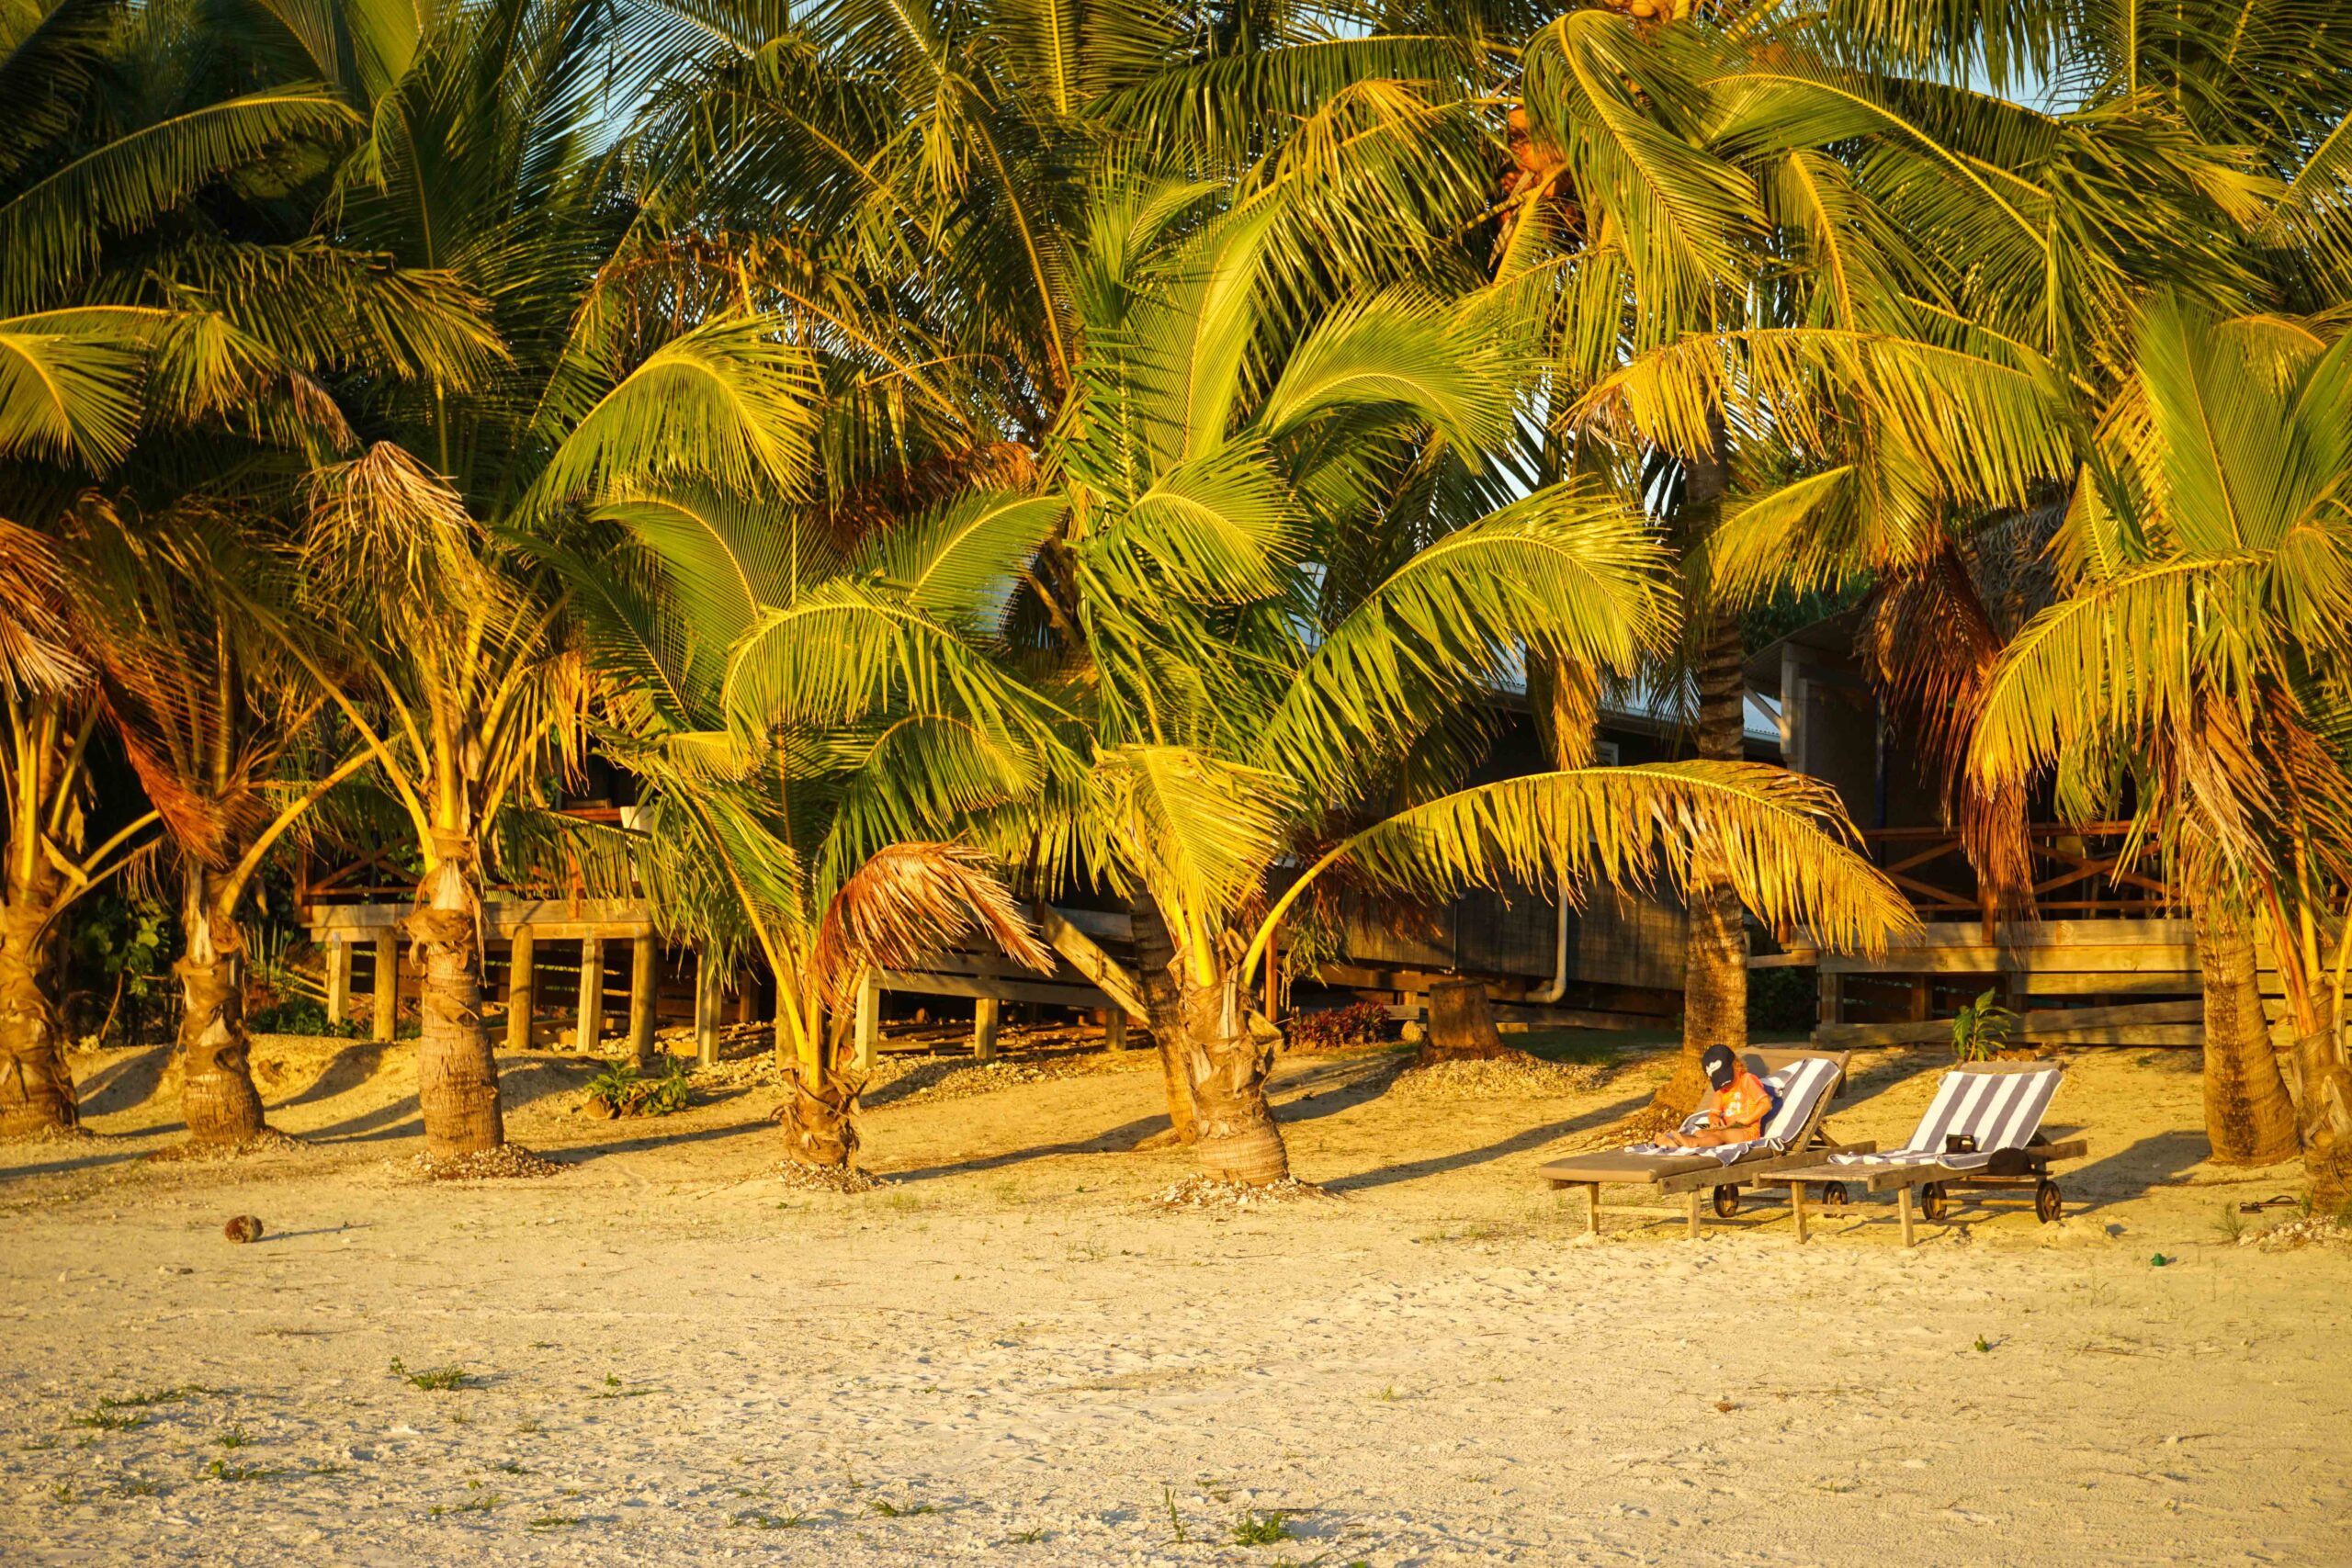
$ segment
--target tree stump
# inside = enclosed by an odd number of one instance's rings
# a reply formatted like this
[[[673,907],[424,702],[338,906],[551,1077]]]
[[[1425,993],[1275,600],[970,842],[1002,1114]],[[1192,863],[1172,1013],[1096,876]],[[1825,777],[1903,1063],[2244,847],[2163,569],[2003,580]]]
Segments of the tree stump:
[[[1428,1035],[1416,1059],[1417,1066],[1449,1061],[1498,1058],[1508,1054],[1493,1021],[1484,983],[1471,980],[1440,981],[1430,990]]]

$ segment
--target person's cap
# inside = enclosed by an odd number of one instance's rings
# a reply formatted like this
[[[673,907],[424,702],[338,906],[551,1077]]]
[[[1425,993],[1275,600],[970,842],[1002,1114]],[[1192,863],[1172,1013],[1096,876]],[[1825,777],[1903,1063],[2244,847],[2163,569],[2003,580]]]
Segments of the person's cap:
[[[1736,1069],[1736,1057],[1730,1048],[1721,1043],[1708,1047],[1702,1057],[1702,1068],[1709,1082],[1717,1089],[1727,1089],[1735,1079]]]

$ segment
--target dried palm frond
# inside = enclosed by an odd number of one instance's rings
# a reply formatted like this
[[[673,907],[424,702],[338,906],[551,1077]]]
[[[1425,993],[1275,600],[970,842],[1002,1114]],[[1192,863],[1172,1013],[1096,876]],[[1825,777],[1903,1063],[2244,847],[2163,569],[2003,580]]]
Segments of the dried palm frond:
[[[1042,974],[1051,972],[1055,963],[980,851],[944,841],[898,844],[876,852],[836,893],[821,919],[810,962],[811,976],[831,1006],[841,1006],[860,972],[869,967],[900,967],[976,935],[990,940],[1010,956]]]
[[[77,639],[65,611],[64,575],[52,547],[44,536],[0,518],[0,677],[12,695],[36,691],[62,692],[87,678],[89,667],[72,650]]]

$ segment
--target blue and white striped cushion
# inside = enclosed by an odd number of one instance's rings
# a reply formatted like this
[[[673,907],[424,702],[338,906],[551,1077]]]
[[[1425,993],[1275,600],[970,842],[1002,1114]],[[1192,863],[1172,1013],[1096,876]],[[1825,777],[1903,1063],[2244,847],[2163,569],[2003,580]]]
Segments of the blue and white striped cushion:
[[[1887,1168],[1939,1165],[1954,1169],[1980,1168],[1989,1163],[1993,1151],[2024,1147],[2038,1131],[2062,1077],[2064,1069],[2053,1066],[2027,1072],[1996,1074],[1959,1069],[1946,1074],[1936,1097],[1910,1140],[1903,1147],[1876,1153],[1830,1156],[1833,1164]],[[1973,1154],[1945,1154],[1945,1139],[1952,1134],[1973,1134],[1978,1146]]]
[[[1821,1058],[1804,1058],[1774,1070],[1762,1080],[1773,1096],[1776,1108],[1755,1140],[1693,1149],[1645,1143],[1630,1146],[1627,1152],[1678,1156],[1704,1155],[1727,1165],[1760,1153],[1784,1153],[1811,1121],[1815,1108],[1838,1082],[1838,1069],[1836,1062]],[[1699,1131],[1706,1123],[1702,1114],[1695,1114],[1683,1122],[1684,1132]]]

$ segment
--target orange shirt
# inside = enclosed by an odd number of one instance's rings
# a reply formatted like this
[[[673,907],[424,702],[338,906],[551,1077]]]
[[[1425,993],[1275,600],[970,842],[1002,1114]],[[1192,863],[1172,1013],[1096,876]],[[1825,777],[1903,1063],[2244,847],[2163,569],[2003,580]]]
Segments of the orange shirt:
[[[1727,1128],[1759,1126],[1771,1113],[1773,1106],[1770,1093],[1760,1080],[1742,1065],[1736,1069],[1733,1083],[1725,1089],[1712,1091],[1700,1108],[1711,1113],[1713,1126]]]

